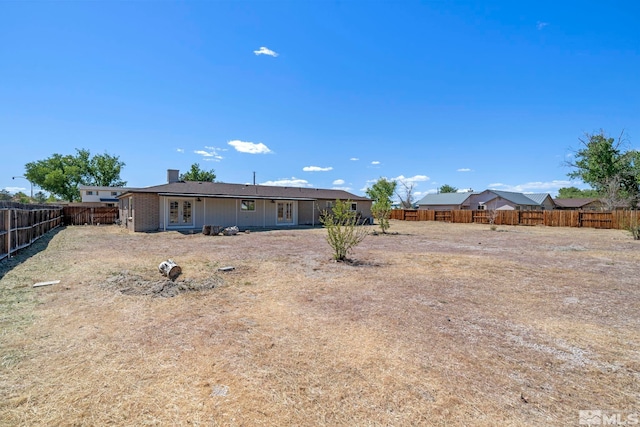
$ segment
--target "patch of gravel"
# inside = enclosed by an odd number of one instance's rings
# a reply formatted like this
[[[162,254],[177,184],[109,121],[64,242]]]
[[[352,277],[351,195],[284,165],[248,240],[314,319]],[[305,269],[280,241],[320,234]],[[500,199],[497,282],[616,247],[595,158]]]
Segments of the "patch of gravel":
[[[197,281],[189,278],[183,279],[172,280],[165,278],[157,280],[148,280],[141,276],[129,273],[128,271],[123,271],[110,277],[104,282],[99,285],[101,288],[121,293],[125,295],[138,296],[142,296],[149,295],[153,297],[173,297],[186,292],[211,290],[222,285],[224,281],[221,277],[217,276],[210,277],[203,281]]]

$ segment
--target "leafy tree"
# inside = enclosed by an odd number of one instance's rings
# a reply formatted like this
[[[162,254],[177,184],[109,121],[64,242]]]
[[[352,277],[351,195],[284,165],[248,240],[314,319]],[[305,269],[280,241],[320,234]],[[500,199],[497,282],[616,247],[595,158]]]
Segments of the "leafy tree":
[[[452,186],[447,184],[445,184],[440,187],[439,186],[438,192],[441,193],[456,193],[458,190],[458,188]]]
[[[333,256],[336,261],[345,261],[349,252],[363,240],[367,234],[366,228],[358,224],[357,212],[351,210],[351,202],[337,200],[330,210],[324,210],[321,216],[320,220],[327,230],[327,241],[334,252]]]
[[[210,182],[214,182],[216,178],[216,175],[213,170],[207,171],[200,169],[200,165],[198,163],[194,163],[188,172],[181,174],[179,179],[182,181],[187,181]]]
[[[125,164],[116,156],[111,156],[107,154],[97,155],[92,158],[88,149],[76,149],[77,155],[62,155],[57,153],[46,159],[28,163],[24,166],[26,170],[25,176],[28,180],[45,190],[66,200],[71,201],[80,200],[79,185],[115,186],[124,186],[127,182],[120,180],[120,171]]]
[[[40,191],[39,191],[34,194],[34,201],[38,203],[42,204],[46,202],[48,197],[44,192]]]
[[[378,222],[383,233],[390,227],[389,220],[391,214],[392,206],[391,198],[393,195],[397,186],[396,181],[380,178],[373,186],[367,189],[366,193],[373,201],[371,212]]]
[[[10,201],[12,198],[11,192],[10,194],[9,191],[5,189],[1,189],[3,190],[0,190],[0,201]]]
[[[26,194],[22,192],[16,192],[12,197],[12,201],[13,201],[25,204],[30,203],[31,201],[30,197]]]
[[[567,199],[576,198],[597,198],[601,195],[595,190],[591,189],[580,189],[574,186],[570,187],[563,187],[558,190],[558,198],[564,199],[569,198]]]
[[[89,185],[110,187],[121,187],[126,185],[126,182],[121,179],[120,175],[122,168],[126,164],[119,160],[119,156],[111,156],[105,153],[101,155],[96,155],[89,160],[89,173],[91,181]]]
[[[568,163],[574,170],[567,175],[571,178],[578,178],[595,189],[600,194],[607,194],[610,200],[625,200],[632,206],[636,206],[640,193],[640,156],[636,150],[623,151],[624,133],[617,139],[607,137],[602,130],[597,134],[586,134],[585,139],[580,139],[582,148],[574,152],[574,161]]]

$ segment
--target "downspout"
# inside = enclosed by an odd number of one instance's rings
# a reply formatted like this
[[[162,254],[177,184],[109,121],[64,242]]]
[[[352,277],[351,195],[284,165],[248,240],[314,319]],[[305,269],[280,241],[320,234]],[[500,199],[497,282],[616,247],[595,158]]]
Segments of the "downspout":
[[[167,199],[164,195],[162,198],[162,199],[164,215],[163,226],[163,231],[166,231],[168,217],[167,206]]]

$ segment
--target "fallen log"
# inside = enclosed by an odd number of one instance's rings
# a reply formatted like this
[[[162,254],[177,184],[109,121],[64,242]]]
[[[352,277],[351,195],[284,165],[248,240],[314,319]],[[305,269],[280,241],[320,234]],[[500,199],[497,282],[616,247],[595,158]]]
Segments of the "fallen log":
[[[181,273],[181,267],[176,264],[171,258],[159,264],[159,269],[160,273],[174,281]]]

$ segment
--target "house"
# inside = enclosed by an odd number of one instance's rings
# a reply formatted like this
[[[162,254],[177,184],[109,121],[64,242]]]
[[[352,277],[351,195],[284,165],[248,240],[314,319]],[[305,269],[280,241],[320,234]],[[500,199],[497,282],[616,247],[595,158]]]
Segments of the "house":
[[[121,187],[88,186],[82,185],[81,184],[78,188],[81,196],[81,200],[84,205],[105,206],[113,207],[118,206],[118,196],[127,191],[131,190],[131,188]]]
[[[556,208],[556,205],[553,198],[551,197],[549,193],[525,193],[524,195],[528,198],[539,204],[541,210],[552,210]]]
[[[550,195],[546,193],[526,194],[495,190],[486,190],[482,192],[450,193],[429,194],[417,202],[418,209],[435,210],[508,210],[547,210],[554,209],[555,205]]]
[[[418,209],[421,210],[443,210],[441,211],[471,209],[468,201],[471,195],[477,193],[468,192],[466,193],[446,193],[428,194],[417,202]]]
[[[475,193],[470,196],[468,200],[470,209],[479,210],[536,210],[553,209],[553,201],[549,194],[536,194],[526,195],[521,193],[495,190],[490,189],[479,193]]]
[[[557,209],[568,210],[605,210],[605,204],[600,200],[596,198],[567,198],[565,199],[554,199]]]
[[[336,200],[350,201],[352,210],[359,212],[363,218],[370,218],[372,201],[365,197],[361,197],[342,190],[271,186],[209,182],[178,181],[179,170],[168,170],[168,183],[150,187],[130,189],[118,196],[120,215],[124,226],[133,231],[155,231],[201,229],[204,225],[237,226],[242,229],[255,228],[282,227],[301,225],[318,225],[321,212],[331,207]]]

